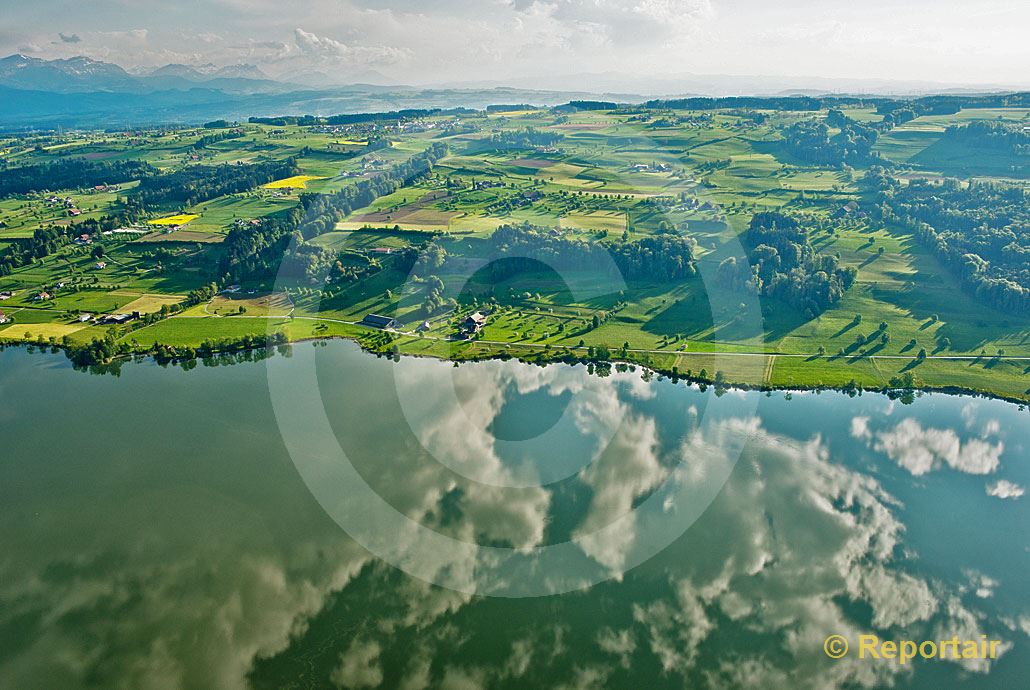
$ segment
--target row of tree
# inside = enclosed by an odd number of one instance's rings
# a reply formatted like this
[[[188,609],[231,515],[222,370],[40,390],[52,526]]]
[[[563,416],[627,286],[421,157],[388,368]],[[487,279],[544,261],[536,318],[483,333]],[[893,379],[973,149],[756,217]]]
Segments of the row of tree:
[[[476,111],[465,108],[435,109],[404,109],[396,111],[364,113],[343,114],[328,116],[316,116],[312,115],[294,116],[250,117],[247,122],[274,126],[297,125],[301,126],[338,125],[390,121],[452,115],[457,116],[475,114]]]
[[[171,204],[184,207],[229,194],[244,192],[267,183],[297,175],[300,171],[294,158],[283,160],[275,160],[250,163],[223,164],[216,166],[194,165],[175,171],[144,178],[130,196],[136,198],[145,208]]]
[[[204,135],[200,137],[193,145],[193,149],[202,149],[219,142],[227,140],[242,138],[245,134],[244,129],[235,128]]]
[[[435,163],[447,153],[447,144],[437,141],[427,149],[375,176],[345,187],[333,194],[305,194],[301,196],[301,204],[283,215],[266,217],[259,226],[247,226],[231,230],[223,243],[224,252],[220,264],[220,273],[229,279],[238,280],[249,277],[272,275],[277,271],[292,239],[302,242],[334,229],[336,224],[354,210],[367,206],[375,200],[430,173]]]
[[[1016,314],[1030,314],[1030,192],[1019,186],[995,183],[946,179],[940,182],[913,180],[903,185],[874,168],[864,179],[877,195],[878,205],[874,210],[886,221],[898,223],[913,230],[918,238],[933,251],[940,261],[959,277],[966,290],[984,302],[1004,312]]]
[[[806,230],[793,218],[776,212],[754,214],[748,230],[741,236],[749,255],[746,261],[731,257],[721,262],[717,272],[717,281],[725,287],[779,299],[802,311],[807,318],[813,318],[840,300],[853,283],[857,273],[853,267],[841,267],[837,256],[816,253],[810,243]]]
[[[530,149],[536,147],[546,147],[555,146],[564,139],[564,135],[557,132],[545,131],[532,128],[527,128],[520,130],[499,132],[492,135],[483,143],[487,148],[495,150],[517,150]]]
[[[25,194],[39,191],[73,189],[123,183],[159,173],[158,170],[146,162],[137,160],[119,161],[93,161],[82,158],[64,158],[52,162],[16,167],[0,170],[0,197],[15,194]]]
[[[71,240],[71,228],[59,226],[49,226],[35,230],[32,237],[12,243],[0,256],[0,276],[10,275],[13,270],[30,264],[55,252]]]
[[[681,280],[694,274],[696,270],[693,261],[696,243],[693,239],[670,235],[649,236],[632,242],[609,243],[566,235],[557,230],[524,223],[520,225],[502,225],[490,236],[489,245],[496,258],[507,259],[502,270],[509,272],[524,270],[540,270],[541,263],[555,270],[587,270],[616,272],[626,279],[655,279],[664,281]]]
[[[945,132],[945,139],[962,143],[968,146],[983,149],[997,150],[1017,155],[1030,155],[1030,132],[998,122],[984,121],[975,121],[965,125],[954,125],[947,128]]]
[[[813,164],[839,166],[844,164],[853,165],[862,165],[877,157],[872,150],[878,138],[877,130],[845,117],[835,122],[840,131],[831,136],[830,128],[826,122],[815,120],[800,120],[783,129],[784,145],[785,149],[796,158]]]

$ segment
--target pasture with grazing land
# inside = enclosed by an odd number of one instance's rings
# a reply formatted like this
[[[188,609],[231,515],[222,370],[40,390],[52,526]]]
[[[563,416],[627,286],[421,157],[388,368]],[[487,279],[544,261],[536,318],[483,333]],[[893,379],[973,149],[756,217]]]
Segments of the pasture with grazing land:
[[[678,110],[674,103],[612,110],[539,109],[458,118],[452,115],[336,127],[241,125],[241,135],[200,145],[205,132],[192,127],[141,133],[51,134],[42,148],[6,143],[8,165],[33,165],[56,157],[144,161],[165,173],[199,165],[293,159],[301,174],[173,208],[127,209],[136,181],[104,189],[65,189],[0,198],[0,255],[13,257],[41,228],[55,233],[53,241],[40,241],[37,256],[1,259],[0,290],[16,293],[0,304],[12,322],[0,331],[0,340],[70,344],[111,337],[130,351],[144,351],[155,343],[178,347],[282,332],[292,338],[354,336],[370,347],[459,359],[501,355],[540,359],[597,357],[599,354],[697,378],[718,370],[725,381],[768,386],[886,386],[907,376],[907,385],[978,390],[1021,400],[1030,398],[1030,318],[1012,296],[990,298],[947,262],[898,202],[912,184],[1004,185],[1007,194],[1024,194],[1028,185],[1023,157],[1000,149],[978,150],[975,140],[956,138],[954,128],[980,122],[1020,130],[1030,113],[1026,107],[962,107],[956,114],[920,114],[900,124],[889,123],[874,104],[847,104],[838,110],[786,111],[771,100],[768,109]],[[776,289],[769,248],[746,245],[755,218],[773,212],[804,229],[803,254],[854,272],[842,292],[817,303],[799,287]],[[831,136],[843,124],[877,130],[865,158],[817,161],[805,149],[790,148],[791,127],[809,120],[828,122]],[[399,321],[398,332],[388,346],[360,322],[369,313],[389,314]],[[139,312],[137,323],[102,325],[77,321],[77,315]],[[489,311],[485,328],[468,338],[459,327],[470,312]],[[623,263],[613,275],[583,258],[604,249]],[[274,266],[268,254],[245,255],[279,229],[297,223],[297,232],[273,236]],[[728,258],[750,268],[761,281],[726,280]],[[333,198],[333,209],[302,205],[301,192]],[[496,242],[498,229],[527,228],[514,245]],[[428,164],[414,162],[443,146]],[[774,261],[781,261],[788,245],[780,245]]]

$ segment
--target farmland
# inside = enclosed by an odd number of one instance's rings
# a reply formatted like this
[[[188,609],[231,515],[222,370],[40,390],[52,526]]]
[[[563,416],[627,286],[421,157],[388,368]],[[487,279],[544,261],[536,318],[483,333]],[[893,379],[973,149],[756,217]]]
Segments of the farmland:
[[[93,161],[143,161],[164,175],[200,166],[224,178],[245,166],[288,161],[299,174],[259,184],[233,183],[231,192],[191,204],[142,206],[133,199],[137,182],[14,194],[0,200],[0,252],[30,244],[36,231],[50,228],[56,238],[0,276],[5,341],[77,346],[108,339],[119,352],[148,352],[155,343],[182,350],[281,333],[288,338],[355,337],[372,350],[462,359],[498,356],[534,359],[618,359],[686,377],[759,386],[883,388],[902,378],[907,386],[972,390],[1022,400],[1030,398],[1030,318],[989,302],[946,265],[908,220],[884,212],[883,194],[866,180],[873,168],[902,189],[920,179],[988,182],[1025,190],[1025,157],[953,142],[947,128],[986,120],[1018,130],[1030,117],[1027,107],[965,108],[953,114],[923,114],[881,131],[866,159],[816,164],[783,143],[789,128],[799,122],[828,122],[829,135],[882,122],[875,105],[854,104],[835,112],[786,110],[771,104],[768,109],[687,110],[661,106],[595,110],[561,108],[499,113],[471,112],[336,126],[242,123],[226,138],[197,127],[126,133],[67,133],[4,141],[6,166],[40,166],[68,156]],[[816,305],[725,281],[728,260],[751,261],[756,219],[769,212],[804,229],[805,255],[850,275],[840,293]],[[360,324],[367,313],[388,314],[400,324],[390,335]],[[470,337],[458,333],[465,317],[476,310],[489,313],[484,327]],[[522,227],[524,245],[500,244],[498,231]],[[620,270],[600,269],[595,259],[605,249]],[[125,324],[94,317],[132,315]]]

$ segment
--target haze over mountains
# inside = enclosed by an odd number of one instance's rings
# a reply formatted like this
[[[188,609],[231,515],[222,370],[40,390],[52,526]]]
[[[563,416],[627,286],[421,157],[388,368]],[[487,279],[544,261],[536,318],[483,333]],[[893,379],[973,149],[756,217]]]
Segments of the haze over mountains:
[[[81,57],[49,60],[17,54],[0,59],[0,126],[12,128],[70,126],[118,126],[161,123],[189,123],[222,117],[235,118],[281,114],[326,114],[388,110],[409,107],[482,107],[495,103],[527,103],[549,106],[582,97],[632,102],[655,97],[849,93],[854,94],[908,95],[945,92],[1012,91],[1009,85],[975,87],[927,82],[875,80],[837,80],[813,77],[771,77],[691,74],[644,76],[607,72],[507,79],[504,83],[483,81],[414,86],[392,83],[387,75],[368,69],[332,74],[316,71],[298,72],[273,79],[255,65],[170,64],[151,70],[131,72],[115,64]]]
[[[218,68],[212,65],[197,68],[179,64],[168,65],[144,74],[131,74],[120,66],[83,57],[48,60],[16,54],[0,59],[0,86],[17,89],[58,93],[82,93],[97,92],[144,93],[169,89],[189,89],[201,84],[227,92],[246,93],[265,91],[280,91],[290,87],[272,80],[252,65],[237,65]]]

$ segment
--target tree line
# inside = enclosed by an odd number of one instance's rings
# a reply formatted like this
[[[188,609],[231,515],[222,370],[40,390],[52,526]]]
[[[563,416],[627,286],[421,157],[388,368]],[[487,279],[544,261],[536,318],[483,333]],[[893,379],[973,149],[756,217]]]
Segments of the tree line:
[[[194,143],[192,148],[196,150],[205,148],[211,145],[222,141],[241,138],[245,136],[244,130],[236,128],[204,135],[198,138],[198,140]]]
[[[856,165],[865,164],[878,157],[872,150],[879,135],[874,128],[865,126],[846,117],[833,118],[832,113],[841,111],[830,111],[833,124],[841,130],[831,136],[829,124],[815,120],[801,120],[790,125],[783,130],[784,147],[788,153],[801,160],[820,165]]]
[[[292,238],[302,242],[334,229],[335,225],[354,210],[367,206],[375,200],[417,180],[429,173],[437,161],[447,154],[447,144],[437,141],[427,149],[375,176],[345,187],[332,194],[303,194],[300,205],[281,215],[266,217],[259,226],[248,226],[231,230],[223,243],[224,250],[219,267],[220,273],[230,280],[238,280],[250,277],[272,275],[277,271]]]
[[[965,290],[983,302],[1007,313],[1030,314],[1030,192],[1019,186],[970,180],[967,184],[951,178],[942,181],[914,180],[904,185],[886,175],[882,169],[874,168],[865,176],[865,183],[876,192],[878,205],[874,210],[885,222],[896,222],[912,230],[920,241],[932,250],[939,260],[959,278]]]
[[[1012,154],[1025,156],[1030,155],[1030,132],[998,122],[982,121],[975,121],[968,124],[949,126],[945,131],[944,139],[961,143],[968,146],[983,149],[997,150]]]
[[[354,124],[373,122],[392,121],[404,119],[416,119],[439,116],[466,115],[474,114],[478,111],[460,107],[448,109],[435,108],[431,109],[403,109],[395,111],[364,113],[353,113],[324,116],[305,115],[299,116],[249,117],[248,123],[278,126],[297,125],[306,126]]]
[[[473,144],[472,148],[481,149],[485,147],[494,150],[519,150],[532,148],[540,146],[546,147],[558,145],[565,137],[561,133],[538,130],[534,128],[528,127],[521,130],[499,132],[492,135],[480,145]]]
[[[527,222],[520,225],[507,224],[498,227],[488,240],[488,246],[497,257],[506,259],[498,269],[512,275],[516,272],[539,270],[541,263],[555,270],[583,270],[610,271],[614,268],[626,279],[648,279],[666,281],[681,280],[693,275],[696,270],[693,262],[696,243],[693,239],[670,235],[648,236],[632,242],[609,243],[566,235],[554,229],[535,226]]]
[[[837,256],[817,253],[811,246],[807,232],[795,219],[777,212],[763,212],[754,215],[747,231],[741,236],[748,254],[746,261],[740,261],[735,257],[730,257],[721,262],[717,271],[717,282],[725,287],[779,299],[802,311],[809,318],[813,318],[840,300],[854,282],[857,272],[854,267],[841,267]]]
[[[136,198],[145,207],[173,204],[185,207],[225,195],[247,191],[264,184],[296,175],[300,172],[295,159],[289,159],[248,163],[224,164],[216,166],[194,165],[176,171],[144,178],[130,196]]]
[[[12,194],[24,194],[38,191],[71,189],[110,184],[118,184],[157,174],[158,170],[150,164],[140,160],[114,161],[93,161],[80,158],[63,158],[55,161],[0,170],[0,197]]]
[[[30,264],[55,252],[71,240],[73,227],[49,226],[35,230],[31,238],[12,243],[0,256],[0,276],[10,275],[13,270]]]

